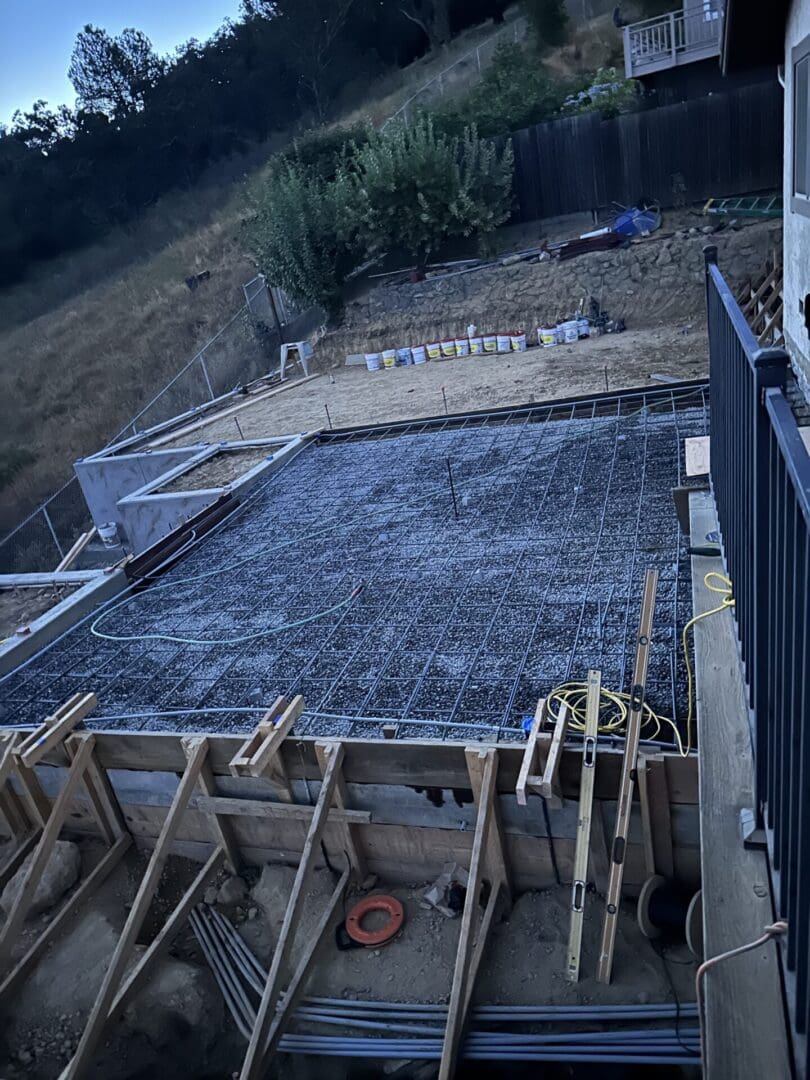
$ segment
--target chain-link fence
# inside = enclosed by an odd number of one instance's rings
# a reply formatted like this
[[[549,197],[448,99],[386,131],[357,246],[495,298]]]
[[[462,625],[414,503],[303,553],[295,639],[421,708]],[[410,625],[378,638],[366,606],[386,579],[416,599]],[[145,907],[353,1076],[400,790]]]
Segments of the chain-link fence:
[[[485,68],[491,61],[498,47],[503,44],[522,41],[526,34],[526,19],[518,18],[460,58],[423,85],[419,90],[405,101],[382,125],[383,130],[390,124],[397,121],[407,124],[423,109],[439,100],[447,93],[454,94],[478,81]]]
[[[108,447],[130,435],[149,429],[178,415],[228,393],[237,387],[275,369],[279,359],[279,348],[286,331],[299,334],[296,323],[299,313],[282,291],[269,288],[260,275],[244,286],[246,303],[109,442]],[[81,532],[90,527],[91,522],[78,480],[74,477],[0,541],[0,573],[53,570]]]

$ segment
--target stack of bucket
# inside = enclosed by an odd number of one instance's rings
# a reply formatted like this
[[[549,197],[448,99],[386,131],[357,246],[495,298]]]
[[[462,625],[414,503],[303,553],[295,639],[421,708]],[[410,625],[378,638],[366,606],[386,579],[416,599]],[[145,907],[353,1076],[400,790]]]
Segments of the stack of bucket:
[[[507,333],[479,335],[475,326],[471,324],[467,329],[467,336],[429,342],[415,346],[365,353],[366,369],[373,371],[400,366],[418,365],[430,360],[437,360],[493,354],[525,351],[527,346],[525,332],[517,330]]]
[[[574,319],[564,321],[554,326],[538,327],[537,332],[538,344],[546,348],[565,343],[569,344],[590,336],[590,324],[588,319],[584,317],[579,317]]]

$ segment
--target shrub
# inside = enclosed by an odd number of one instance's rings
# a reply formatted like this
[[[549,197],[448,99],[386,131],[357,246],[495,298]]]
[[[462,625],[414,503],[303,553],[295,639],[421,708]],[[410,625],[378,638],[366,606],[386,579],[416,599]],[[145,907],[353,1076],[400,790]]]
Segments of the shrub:
[[[565,0],[524,0],[524,6],[535,36],[538,48],[543,49],[550,46],[558,46],[563,44],[567,37],[568,17],[565,7]]]
[[[284,288],[294,300],[304,305],[317,304],[324,308],[330,318],[334,318],[342,307],[342,288],[349,275],[360,263],[362,257],[360,193],[354,178],[341,166],[332,180],[326,180],[303,165],[288,161],[272,172],[261,195],[257,216],[251,224],[251,241],[260,268],[269,281]]]
[[[514,44],[501,44],[481,80],[471,92],[458,100],[433,111],[436,129],[452,135],[461,135],[465,127],[474,123],[480,135],[489,136],[504,134],[550,119],[558,114],[564,100],[572,92],[575,84],[556,76],[552,79],[534,54]]]
[[[570,115],[592,112],[598,112],[607,118],[635,110],[638,106],[641,93],[641,85],[637,80],[627,79],[619,75],[615,67],[599,68],[588,87],[568,97],[563,104],[562,113]]]
[[[324,179],[334,179],[341,165],[345,163],[347,147],[351,145],[361,145],[368,139],[368,131],[364,125],[357,124],[349,128],[337,127],[311,129],[295,139],[291,147],[279,156],[280,163],[286,165],[299,165],[315,173]]]
[[[34,463],[37,456],[25,447],[10,445],[0,446],[0,489],[6,488],[24,468]]]
[[[353,167],[364,195],[364,231],[371,250],[404,249],[421,265],[447,238],[457,236],[483,236],[508,219],[511,204],[512,156],[511,144],[499,152],[494,145],[479,138],[474,127],[465,129],[462,139],[435,131],[431,118],[422,116],[411,127],[395,126],[385,133],[373,135],[365,145],[355,149]]]

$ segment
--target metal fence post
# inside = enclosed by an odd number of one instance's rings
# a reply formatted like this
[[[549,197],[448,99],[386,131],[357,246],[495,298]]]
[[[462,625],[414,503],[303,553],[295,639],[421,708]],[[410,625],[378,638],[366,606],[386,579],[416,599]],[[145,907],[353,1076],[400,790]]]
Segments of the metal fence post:
[[[203,372],[210,397],[213,402],[215,396],[209,376],[208,370],[204,358],[203,353],[199,353],[199,358],[200,364]]]
[[[56,533],[49,514],[45,505],[42,505],[42,512],[55,544],[60,556],[60,559],[64,559],[65,553],[60,543]]]

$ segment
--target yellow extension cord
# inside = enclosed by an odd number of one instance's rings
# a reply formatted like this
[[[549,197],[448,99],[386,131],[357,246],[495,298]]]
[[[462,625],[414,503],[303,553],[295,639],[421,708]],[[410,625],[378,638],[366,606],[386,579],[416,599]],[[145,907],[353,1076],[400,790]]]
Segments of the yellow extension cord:
[[[664,725],[668,725],[672,730],[680,755],[686,757],[692,750],[692,731],[694,712],[694,681],[688,646],[688,631],[700,620],[734,606],[731,579],[716,571],[710,571],[704,577],[704,583],[709,591],[720,594],[723,598],[720,604],[691,618],[684,626],[682,634],[682,644],[687,674],[688,697],[687,736],[685,748],[678,728],[673,719],[657,714],[645,701],[642,711],[642,729],[653,725],[652,738],[657,737]],[[567,705],[569,713],[569,724],[574,730],[585,731],[585,704],[587,696],[587,684],[583,682],[568,682],[551,689],[547,699],[547,708],[550,716],[556,720],[560,717],[551,705],[555,703]],[[600,696],[600,721],[598,729],[600,733],[620,733],[625,727],[629,711],[630,694],[602,688]],[[712,584],[712,579],[717,579],[721,584]]]

